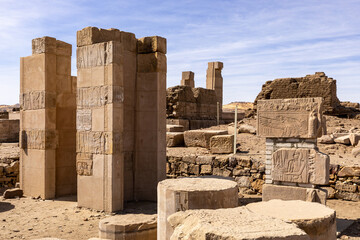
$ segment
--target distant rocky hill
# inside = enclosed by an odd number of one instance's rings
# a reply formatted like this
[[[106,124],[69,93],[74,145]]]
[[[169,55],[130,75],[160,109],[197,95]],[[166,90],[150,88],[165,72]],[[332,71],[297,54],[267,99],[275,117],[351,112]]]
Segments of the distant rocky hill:
[[[231,102],[231,103],[224,105],[223,106],[223,111],[228,111],[230,112],[235,111],[235,107],[237,106],[238,107],[238,111],[242,111],[242,112],[249,109],[253,109],[253,103],[251,102]]]
[[[8,105],[4,105],[0,104],[0,112],[7,111],[11,111],[15,108],[20,108],[20,104]]]

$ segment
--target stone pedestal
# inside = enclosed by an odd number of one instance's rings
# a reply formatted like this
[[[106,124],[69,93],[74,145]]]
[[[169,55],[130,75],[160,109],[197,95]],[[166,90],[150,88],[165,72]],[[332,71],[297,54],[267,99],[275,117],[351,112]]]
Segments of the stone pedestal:
[[[75,148],[76,81],[76,77],[71,77],[71,45],[50,37],[45,37],[32,40],[32,56],[21,58],[20,65],[20,103],[21,107],[20,118],[20,148],[20,183],[25,195],[35,197],[40,197],[44,199],[50,199],[58,196],[76,193]]]
[[[230,208],[236,207],[238,204],[238,198],[237,194],[238,190],[236,182],[230,180],[219,178],[183,178],[179,179],[170,179],[162,181],[158,185],[158,229],[157,240],[169,240],[173,230],[167,220],[168,217],[172,214],[179,211],[184,211],[190,209],[207,209]]]
[[[317,203],[313,203],[301,201],[292,201],[270,200],[272,201],[248,204],[246,207],[251,211],[258,214],[283,220],[287,222],[292,222],[296,224],[299,228],[303,230],[308,234],[311,239],[318,240],[336,240],[336,216],[335,211],[323,205]]]
[[[99,223],[99,239],[122,240],[156,240],[157,230],[157,225],[156,214],[152,215],[138,214],[126,214],[124,215],[116,215],[108,218],[102,219]]]

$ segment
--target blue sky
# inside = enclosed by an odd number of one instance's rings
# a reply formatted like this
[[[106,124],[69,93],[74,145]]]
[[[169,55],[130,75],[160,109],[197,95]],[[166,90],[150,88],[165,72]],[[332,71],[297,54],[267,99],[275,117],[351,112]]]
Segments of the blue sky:
[[[265,81],[284,77],[300,77],[320,71],[337,80],[338,97],[342,101],[360,102],[360,0],[224,0],[220,1],[206,0],[189,1],[173,0],[163,1],[141,0],[114,1],[53,0],[49,1],[31,0],[0,0],[0,104],[18,104],[19,86],[19,57],[31,55],[31,39],[48,35],[73,45],[72,74],[76,76],[76,31],[88,26],[94,26],[104,28],[117,28],[123,31],[133,32],[139,37],[158,35],[167,38],[168,64],[167,87],[180,84],[182,70],[195,72],[195,87],[205,87],[207,61],[222,61],[224,65],[223,73],[224,83],[224,104],[234,101],[253,101],[257,95]]]

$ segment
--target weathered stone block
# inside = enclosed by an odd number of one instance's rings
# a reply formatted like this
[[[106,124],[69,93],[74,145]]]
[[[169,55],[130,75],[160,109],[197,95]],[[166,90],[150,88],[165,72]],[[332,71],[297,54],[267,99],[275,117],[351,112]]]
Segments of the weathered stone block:
[[[257,126],[258,135],[263,137],[274,138],[290,137],[299,138],[315,138],[320,137],[322,133],[323,119],[322,115],[323,107],[322,98],[298,98],[296,99],[285,99],[263,100],[259,100],[257,108],[258,113]]]
[[[149,37],[146,37],[138,39],[137,45],[138,49],[138,53],[142,54],[147,53],[151,53],[160,52],[164,54],[166,54],[167,53],[166,38],[161,37],[157,36],[153,36]]]
[[[167,132],[166,135],[166,141],[167,147],[177,147],[184,146],[184,133],[180,132]]]
[[[167,64],[166,55],[162,53],[158,52],[155,53],[139,54],[137,58],[137,63],[138,69],[136,70],[140,73],[147,72],[149,73],[154,72],[166,72],[167,70]]]
[[[324,204],[326,204],[327,195],[326,191],[320,190],[322,189],[317,189],[298,187],[279,185],[268,184],[264,184],[262,188],[262,200],[264,201],[268,201],[273,199],[288,200],[299,200],[313,202],[318,202]]]
[[[360,134],[355,133],[351,133],[349,136],[349,139],[352,146],[356,146],[360,140]]]
[[[232,153],[234,149],[234,135],[218,135],[220,136],[215,136],[211,137],[210,142],[210,149],[211,153],[221,153],[219,154],[228,153]]]
[[[212,174],[212,166],[210,165],[201,165],[201,169],[200,174],[208,175]]]
[[[166,131],[169,132],[182,132],[184,131],[184,127],[181,125],[173,125],[167,124],[166,127]]]
[[[352,167],[346,166],[344,167],[339,171],[337,175],[339,176],[337,177],[352,177],[356,176],[359,177],[360,175],[360,167]]]
[[[337,182],[335,186],[335,189],[340,191],[351,192],[353,193],[357,191],[357,185],[353,184],[355,185],[350,184],[346,184],[338,182]]]
[[[55,54],[56,54],[56,48],[57,42],[55,38],[49,37],[43,37],[41,38],[37,38],[32,40],[32,54],[50,53]]]
[[[287,182],[291,182],[322,185],[328,184],[329,180],[329,167],[330,161],[328,156],[313,149],[300,149],[282,148],[273,153],[272,158],[272,170],[271,174],[274,181]]]
[[[339,144],[349,145],[351,144],[350,140],[349,135],[345,135],[345,136],[338,137],[334,139],[335,143],[341,143]]]
[[[184,137],[185,145],[188,147],[200,147],[209,148],[210,146],[210,139],[212,136],[221,135],[226,135],[228,131],[216,130],[191,130],[189,131],[185,131],[184,133]]]

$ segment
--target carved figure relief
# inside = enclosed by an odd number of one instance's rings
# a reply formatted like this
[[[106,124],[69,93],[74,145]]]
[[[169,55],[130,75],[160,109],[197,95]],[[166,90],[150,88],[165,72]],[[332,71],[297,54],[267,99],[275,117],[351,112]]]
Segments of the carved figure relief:
[[[98,87],[78,88],[77,91],[77,106],[80,108],[88,108],[104,106],[105,104],[116,103],[122,103],[124,100],[124,91],[122,87],[116,86],[96,86]]]
[[[54,93],[45,93],[45,91],[34,91],[30,92],[24,93],[20,95],[20,105],[23,111],[24,110],[30,110],[43,109],[46,107],[48,108],[55,107],[56,103],[56,98]]]
[[[92,154],[78,154],[77,156],[76,167],[77,173],[78,175],[87,176],[92,176],[93,168],[93,163]]]
[[[47,130],[29,130],[27,131],[22,131],[21,134],[21,148],[24,149],[37,149],[41,150],[50,149],[55,149],[57,144],[57,136],[55,131]]]

